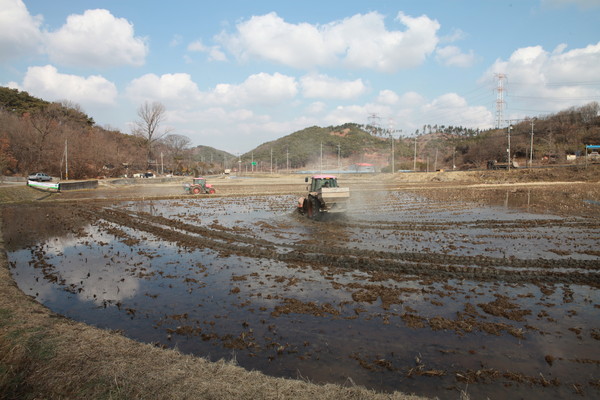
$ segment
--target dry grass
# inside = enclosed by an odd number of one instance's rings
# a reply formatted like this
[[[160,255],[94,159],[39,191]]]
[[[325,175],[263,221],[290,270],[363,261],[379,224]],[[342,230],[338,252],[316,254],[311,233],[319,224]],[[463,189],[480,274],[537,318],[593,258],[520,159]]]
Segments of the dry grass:
[[[318,385],[298,380],[269,377],[259,372],[246,370],[227,361],[212,362],[172,350],[164,350],[128,339],[117,333],[99,329],[58,316],[20,291],[10,276],[3,244],[0,240],[0,398],[7,399],[241,399],[418,399],[401,393],[380,394],[352,385]]]

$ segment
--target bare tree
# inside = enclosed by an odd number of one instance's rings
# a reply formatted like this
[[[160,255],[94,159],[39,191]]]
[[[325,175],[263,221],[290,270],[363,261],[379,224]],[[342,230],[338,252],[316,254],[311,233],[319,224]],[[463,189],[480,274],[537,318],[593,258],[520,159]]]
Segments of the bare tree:
[[[180,158],[184,150],[188,148],[191,142],[190,138],[184,135],[174,134],[170,134],[165,137],[164,142],[174,158]]]
[[[171,161],[171,169],[176,172],[181,172],[184,161],[185,156],[187,152],[186,151],[189,147],[191,143],[191,139],[184,135],[174,134],[170,134],[164,137],[162,142],[169,157]]]
[[[51,148],[50,139],[54,139],[61,131],[62,120],[60,110],[60,105],[53,103],[34,111],[27,118],[33,130],[34,135],[33,150],[35,155],[34,162],[35,168],[48,169],[51,165],[55,165],[54,160],[51,160],[53,153],[45,148]]]
[[[153,152],[153,148],[154,144],[171,131],[167,129],[160,131],[160,127],[165,119],[166,108],[162,103],[158,102],[148,103],[150,102],[146,102],[140,106],[137,112],[139,119],[136,123],[133,131],[134,135],[141,137],[144,141],[146,147],[148,163],[156,162]]]

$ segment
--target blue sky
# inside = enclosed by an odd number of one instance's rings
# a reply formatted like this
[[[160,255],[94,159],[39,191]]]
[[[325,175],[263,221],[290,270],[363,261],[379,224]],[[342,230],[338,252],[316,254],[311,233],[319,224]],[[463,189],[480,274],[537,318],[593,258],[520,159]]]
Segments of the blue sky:
[[[100,125],[130,133],[141,103],[159,101],[168,109],[164,129],[189,137],[194,145],[207,145],[237,154],[309,126],[332,126],[348,122],[368,123],[375,114],[380,125],[410,135],[427,124],[488,128],[497,125],[498,74],[504,74],[502,121],[542,115],[600,100],[600,0],[422,1],[248,1],[200,2],[196,1],[112,0],[0,0],[0,85],[16,88],[50,101],[68,100],[77,104]]]

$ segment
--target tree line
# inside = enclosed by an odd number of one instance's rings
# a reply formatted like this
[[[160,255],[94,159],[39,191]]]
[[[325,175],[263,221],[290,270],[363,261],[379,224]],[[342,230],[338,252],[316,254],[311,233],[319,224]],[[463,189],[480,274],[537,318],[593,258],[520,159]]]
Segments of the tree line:
[[[219,170],[219,165],[197,160],[189,138],[172,132],[162,127],[166,110],[161,103],[144,103],[138,110],[138,119],[131,134],[125,134],[115,129],[100,127],[75,104],[68,101],[47,102],[15,89],[0,88],[0,175],[22,175],[42,171],[62,179],[130,176],[136,173],[149,171],[165,173],[192,174]]]

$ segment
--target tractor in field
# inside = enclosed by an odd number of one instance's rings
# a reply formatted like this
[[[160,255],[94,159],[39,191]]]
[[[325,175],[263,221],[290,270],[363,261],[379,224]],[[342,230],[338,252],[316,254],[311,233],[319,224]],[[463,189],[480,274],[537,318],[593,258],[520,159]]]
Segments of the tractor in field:
[[[343,213],[347,211],[348,201],[350,197],[349,187],[338,187],[337,177],[332,175],[315,175],[310,178],[310,186],[307,187],[308,193],[306,197],[301,197],[298,201],[298,208],[300,212],[306,215],[311,219],[318,218],[325,213]],[[309,178],[305,177],[305,182],[309,183]]]
[[[197,177],[193,179],[192,185],[188,183],[184,185],[184,190],[189,194],[195,194],[193,195],[202,194],[213,194],[216,192],[214,188],[211,184],[207,184],[205,178],[201,177]]]

